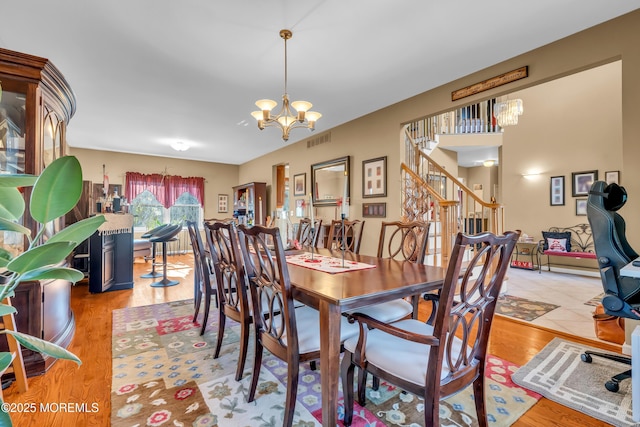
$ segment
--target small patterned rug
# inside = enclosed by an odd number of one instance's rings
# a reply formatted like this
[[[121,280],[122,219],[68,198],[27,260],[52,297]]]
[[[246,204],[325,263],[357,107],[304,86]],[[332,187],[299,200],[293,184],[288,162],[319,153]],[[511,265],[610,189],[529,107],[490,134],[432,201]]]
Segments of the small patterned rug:
[[[541,394],[549,399],[617,427],[634,427],[639,425],[632,419],[632,404],[631,379],[619,382],[619,392],[606,391],[605,384],[611,377],[629,369],[629,365],[593,356],[591,363],[582,362],[581,355],[587,350],[602,352],[601,350],[557,338],[554,338],[545,348],[512,376],[514,382]]]
[[[545,314],[559,307],[558,305],[536,301],[529,300],[524,298],[508,295],[499,296],[497,307],[496,305],[496,313],[522,320],[528,321],[532,321]]]
[[[238,350],[239,326],[233,322],[228,322],[220,358],[213,359],[217,330],[217,319],[211,321],[204,336],[199,335],[200,326],[191,322],[194,302],[189,300],[113,311],[112,355],[113,359],[112,398],[112,426],[270,426],[281,425],[286,385],[286,364],[265,352],[256,399],[251,403],[246,403],[253,353],[251,345],[243,378],[239,383],[234,380]],[[490,424],[496,426],[509,426],[540,399],[539,395],[513,384],[510,377],[519,368],[512,363],[490,356],[487,368],[486,395]],[[378,391],[367,389],[368,405],[364,408],[356,405],[353,426],[418,426],[424,424],[422,400],[383,382]],[[311,370],[307,363],[301,366],[294,427],[321,426],[321,407],[320,372]],[[443,425],[477,426],[472,388],[441,403],[440,414]]]

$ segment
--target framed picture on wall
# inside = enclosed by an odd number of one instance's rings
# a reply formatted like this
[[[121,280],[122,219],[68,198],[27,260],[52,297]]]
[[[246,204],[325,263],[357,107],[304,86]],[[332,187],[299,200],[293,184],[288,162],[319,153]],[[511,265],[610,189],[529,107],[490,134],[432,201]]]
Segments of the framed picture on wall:
[[[555,176],[550,178],[550,206],[565,206],[565,176]]]
[[[620,184],[620,172],[618,171],[606,171],[605,174],[605,180],[607,184],[613,184],[611,183]]]
[[[581,199],[576,199],[576,215],[579,216],[586,216],[587,214],[587,200],[589,199],[583,198],[579,198]]]
[[[362,210],[363,208],[362,215],[364,217],[375,217],[382,218],[386,217],[386,205],[385,201],[380,203],[362,203]]]
[[[229,196],[225,194],[219,194],[218,197],[218,212],[221,213],[227,213],[228,211],[228,198]]]
[[[386,184],[386,168],[387,156],[376,158],[363,161],[363,198],[382,197],[386,197],[387,193]]]
[[[298,174],[294,175],[294,181],[293,179],[294,189],[294,196],[304,196],[306,193],[306,173],[300,173],[302,174]]]
[[[574,172],[572,174],[572,197],[587,196],[592,184],[598,179],[598,170],[593,170],[594,171]]]

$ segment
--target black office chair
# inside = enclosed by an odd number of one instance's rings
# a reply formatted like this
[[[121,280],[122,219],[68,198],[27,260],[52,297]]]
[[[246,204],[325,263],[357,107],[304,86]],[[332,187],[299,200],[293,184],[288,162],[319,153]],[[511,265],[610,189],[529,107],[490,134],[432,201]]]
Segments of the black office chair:
[[[620,276],[620,269],[640,256],[630,247],[625,235],[625,222],[621,215],[616,212],[625,204],[627,197],[625,189],[617,184],[608,184],[602,181],[596,181],[592,186],[589,193],[587,207],[587,216],[591,227],[600,273],[605,294],[602,300],[605,312],[610,315],[633,319],[640,320],[640,280],[635,278]],[[621,355],[587,351],[581,355],[581,359],[590,364],[593,355],[631,365],[631,358]],[[616,393],[619,389],[619,381],[631,377],[631,369],[613,377],[605,383],[606,389]]]

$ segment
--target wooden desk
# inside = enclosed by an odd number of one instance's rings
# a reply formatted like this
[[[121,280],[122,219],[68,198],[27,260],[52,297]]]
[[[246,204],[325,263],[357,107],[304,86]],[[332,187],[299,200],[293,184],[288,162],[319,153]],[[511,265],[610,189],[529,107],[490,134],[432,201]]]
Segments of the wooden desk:
[[[320,354],[322,401],[322,425],[335,427],[337,423],[338,391],[340,366],[340,313],[368,305],[421,294],[441,287],[447,272],[442,268],[354,254],[346,254],[344,258],[375,265],[376,268],[333,274],[289,264],[288,268],[295,298],[320,311],[320,335],[321,347]],[[342,253],[320,249],[319,253],[340,258]]]

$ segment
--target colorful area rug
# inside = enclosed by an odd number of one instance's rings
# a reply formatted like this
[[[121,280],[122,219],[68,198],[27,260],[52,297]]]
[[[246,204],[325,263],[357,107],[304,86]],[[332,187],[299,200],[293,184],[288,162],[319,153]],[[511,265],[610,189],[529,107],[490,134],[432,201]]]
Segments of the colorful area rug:
[[[524,298],[512,296],[507,294],[499,297],[497,306],[496,307],[496,313],[522,320],[528,321],[532,321],[541,316],[559,307],[558,305],[536,301],[529,300]]]
[[[637,426],[633,421],[632,414],[631,380],[620,381],[620,390],[615,393],[607,391],[604,385],[612,376],[630,369],[628,365],[594,356],[591,363],[582,362],[580,355],[586,350],[601,351],[597,349],[563,340],[555,337],[548,345],[529,362],[515,373],[512,378],[515,383],[539,393],[549,399],[603,421],[618,427]]]
[[[171,425],[216,426],[281,426],[285,391],[286,365],[269,354],[265,354],[256,399],[251,403],[245,402],[249,384],[253,347],[250,351],[243,379],[239,383],[234,380],[238,350],[239,326],[233,322],[226,328],[223,347],[219,359],[213,359],[217,330],[216,319],[211,322],[204,336],[199,336],[199,326],[192,323],[193,302],[189,300],[113,311],[112,355],[113,359],[111,426],[167,426]],[[509,426],[539,400],[540,396],[512,383],[510,377],[518,368],[511,363],[495,357],[488,357],[486,392],[490,424],[496,426]],[[365,408],[356,405],[353,426],[368,426],[423,425],[423,404],[420,398],[383,383],[378,391],[367,390],[368,403]],[[307,363],[300,367],[300,377],[294,425],[298,427],[321,426],[321,407],[320,372],[311,370]],[[444,402],[439,410],[443,425],[470,426],[477,425],[472,389],[470,388]],[[341,411],[338,418],[344,419]]]

